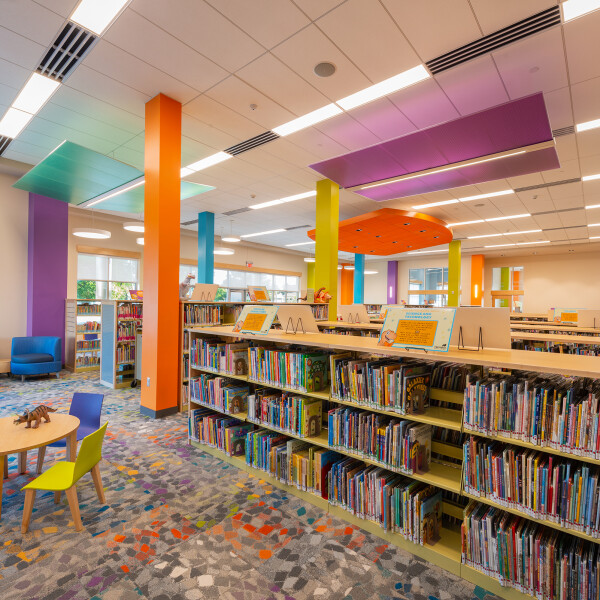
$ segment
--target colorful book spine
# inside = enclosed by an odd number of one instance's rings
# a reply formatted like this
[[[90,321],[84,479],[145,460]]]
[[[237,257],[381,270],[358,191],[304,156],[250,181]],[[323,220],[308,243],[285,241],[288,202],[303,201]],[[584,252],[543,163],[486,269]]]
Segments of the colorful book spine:
[[[217,325],[221,323],[221,307],[219,306],[202,304],[194,304],[184,303],[184,326],[211,325]]]

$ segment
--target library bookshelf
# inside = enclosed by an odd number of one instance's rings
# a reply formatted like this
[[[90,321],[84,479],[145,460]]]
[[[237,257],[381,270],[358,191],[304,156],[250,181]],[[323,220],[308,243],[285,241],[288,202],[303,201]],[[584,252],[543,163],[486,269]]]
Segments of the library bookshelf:
[[[216,326],[187,329],[185,333],[192,339],[201,338],[226,342],[249,341],[255,346],[265,345],[274,350],[292,345],[296,348],[321,349],[360,356],[417,358],[423,361],[443,362],[469,366],[516,371],[600,379],[600,358],[590,356],[560,355],[519,350],[485,350],[477,352],[467,352],[451,349],[446,353],[414,351],[380,347],[373,338],[325,334],[288,334],[274,330],[265,335],[245,335],[232,332],[232,327]],[[396,533],[387,531],[377,522],[362,518],[312,492],[281,481],[273,474],[246,464],[244,457],[228,456],[223,450],[201,443],[190,434],[191,444],[271,484],[314,504],[338,517],[362,528],[507,600],[530,599],[535,596],[513,587],[503,586],[495,576],[489,575],[466,563],[463,556],[462,537],[454,526],[443,526],[439,540],[433,545],[419,545]],[[478,433],[464,423],[463,410],[464,392],[432,388],[429,396],[455,408],[432,406],[423,414],[400,414],[364,403],[341,400],[327,391],[307,393],[295,389],[254,381],[247,375],[234,375],[201,365],[188,363],[188,376],[196,377],[201,373],[210,373],[241,382],[256,383],[262,387],[325,400],[334,405],[344,405],[401,419],[434,425],[441,428],[532,450],[538,453],[566,458],[575,463],[586,463],[591,466],[600,465],[600,460],[570,453],[504,436]],[[563,532],[592,544],[600,544],[599,538],[571,528],[566,529],[548,520],[531,516],[524,511],[466,491],[463,477],[462,446],[433,440],[431,451],[440,462],[432,462],[428,472],[402,475],[461,496],[463,500],[496,508],[532,523]],[[333,450],[342,455],[394,472],[390,466],[343,448],[330,446],[326,430],[313,437],[302,437],[248,417],[247,412],[233,414],[190,398],[190,411],[195,407],[204,407],[244,422],[257,424],[263,429],[281,433],[290,438],[300,439],[316,447]],[[442,512],[459,521],[464,518],[463,505],[444,498]],[[445,459],[454,459],[454,465]]]
[[[142,328],[143,314],[143,302],[127,300],[102,301],[101,323],[103,334],[103,340],[100,365],[100,383],[114,389],[130,386],[135,378],[135,361],[137,349],[136,338],[137,331]]]
[[[179,309],[179,363],[178,406],[180,411],[187,411],[188,401],[188,388],[187,363],[189,359],[189,339],[185,330],[191,330],[197,327],[215,326],[231,324],[235,323],[244,306],[249,305],[283,305],[282,303],[264,302],[209,302],[181,301]],[[309,303],[316,321],[327,321],[329,312],[328,304],[318,303]]]
[[[98,370],[100,366],[101,336],[101,304],[99,300],[65,299],[65,367],[72,372],[81,372]]]

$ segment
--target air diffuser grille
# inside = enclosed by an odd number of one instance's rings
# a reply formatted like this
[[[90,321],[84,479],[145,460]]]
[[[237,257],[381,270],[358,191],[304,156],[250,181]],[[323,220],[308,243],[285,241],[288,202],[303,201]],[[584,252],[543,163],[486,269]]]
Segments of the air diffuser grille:
[[[225,152],[234,156],[238,155],[247,151],[263,145],[281,137],[272,131],[268,131],[263,133],[238,144],[226,149]]]
[[[580,182],[582,180],[579,178],[573,178],[575,179],[564,180],[553,182],[546,183],[537,185],[519,188],[515,188],[514,192],[521,192],[539,189],[572,183]]]
[[[566,135],[575,134],[575,129],[573,125],[553,130],[552,133],[554,137],[558,137]]]
[[[7,149],[13,138],[6,137],[4,136],[0,136],[0,155],[2,155],[6,149]]]

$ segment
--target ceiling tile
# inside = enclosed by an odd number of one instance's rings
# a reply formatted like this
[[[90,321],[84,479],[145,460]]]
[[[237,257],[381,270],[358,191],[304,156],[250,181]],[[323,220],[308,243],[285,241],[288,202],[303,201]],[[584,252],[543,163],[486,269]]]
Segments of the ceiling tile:
[[[435,78],[461,115],[467,115],[508,101],[509,99],[495,66],[490,56],[484,56],[441,73]]]
[[[379,2],[360,0],[349,0],[334,11],[324,16],[317,22],[317,26],[375,83],[421,64],[421,60]],[[392,61],[387,57],[393,57]]]
[[[405,135],[416,130],[415,125],[387,98],[383,98],[352,110],[352,117],[376,135],[379,139],[384,141]]]
[[[310,23],[309,19],[289,0],[261,0],[259,8],[255,3],[247,2],[247,0],[229,0],[225,3],[221,0],[207,0],[210,4],[266,48],[270,49]]]
[[[566,230],[567,237],[570,239],[576,239],[587,238],[589,237],[588,228],[584,226],[580,227],[575,227],[567,229]]]
[[[556,229],[549,231],[545,231],[544,234],[546,238],[552,241],[563,241],[568,239],[567,232],[563,229]]]
[[[271,54],[266,54],[239,70],[236,76],[289,110],[297,116],[300,116],[329,104],[329,99]]]
[[[568,87],[562,89],[553,91],[544,94],[544,99],[548,115],[552,129],[558,129],[573,125],[573,117],[570,91]]]
[[[541,185],[545,183],[540,173],[531,174],[509,178],[508,180],[509,186],[513,189],[532,186],[537,185]]]
[[[307,151],[316,155],[320,160],[346,153],[349,149],[328,136],[319,131],[315,127],[295,132],[286,138],[295,145]]]
[[[595,11],[582,17],[569,22],[563,25],[563,29],[571,84],[575,84],[593,78],[600,76],[600,62],[594,52],[591,52],[591,39],[597,44],[597,36],[600,29],[600,11]]]
[[[430,0],[426,2],[398,2],[394,0],[382,0],[384,5],[390,13],[408,40],[425,62],[478,39],[482,35],[468,0],[455,0],[451,2],[444,0]],[[430,17],[435,14],[435,18]]]
[[[562,88],[568,85],[568,79],[561,27],[555,27],[502,48],[492,54],[503,82],[511,99],[517,98],[537,92],[547,92]]]
[[[554,139],[560,163],[561,164],[567,161],[575,160],[578,158],[577,141],[575,135],[566,135]]]
[[[273,49],[272,53],[307,81],[320,91],[331,101],[335,101],[371,85],[369,79],[349,60],[347,56],[336,47],[327,36],[314,25],[310,25]],[[336,70],[332,76],[323,78],[316,75],[313,69],[319,62],[330,62],[335,64]]]
[[[14,32],[4,27],[0,26],[0,58],[25,68],[30,71],[35,70],[42,58],[46,49],[46,44],[40,44]]]
[[[542,177],[546,183],[576,178],[581,176],[578,159],[561,162],[561,169],[555,169],[543,172]]]
[[[206,95],[240,114],[248,114],[251,119],[265,128],[270,129],[292,120],[297,116],[233,75],[209,90]],[[250,109],[251,104],[258,105],[254,110]]]
[[[16,33],[45,46],[49,46],[63,27],[65,19],[54,12],[36,2],[29,0],[8,1],[4,0],[0,4],[2,26]],[[25,12],[28,18],[22,18]]]
[[[67,18],[73,13],[80,0],[36,0],[36,3],[43,6],[61,16]]]
[[[557,4],[557,0],[529,0],[525,3],[520,0],[503,0],[501,10],[499,10],[497,4],[488,0],[469,0],[472,6],[478,21],[485,35],[489,34],[500,29],[524,19]]]
[[[126,9],[104,35],[104,39],[118,47],[151,64],[157,68],[193,88],[200,91],[204,91],[226,77],[228,73],[223,69],[191,48],[187,45],[161,28],[152,23],[131,9]],[[75,72],[81,70],[81,65]]]
[[[537,215],[534,218],[535,223],[537,223],[538,227],[543,229],[562,228],[562,223],[559,217],[558,213],[549,213],[551,214]]]
[[[573,206],[581,206],[583,202],[583,182],[575,182],[572,183],[554,186],[547,188],[549,193],[552,198],[557,209],[570,208]],[[560,205],[556,201],[568,199],[577,199],[577,203],[570,205],[568,204]]]
[[[573,100],[573,111],[576,124],[600,118],[600,108],[598,100],[600,97],[600,77],[596,77],[571,86],[571,92]]]
[[[600,148],[600,128],[586,131],[576,134],[578,148],[580,157],[584,157],[593,156],[597,154]],[[598,111],[600,114],[600,106]]]
[[[235,71],[264,53],[264,48],[247,34],[244,28],[240,28],[203,0],[178,0],[177,10],[172,10],[172,5],[161,0],[133,0],[132,8],[157,25],[166,30],[192,48],[230,72]],[[218,8],[222,8],[222,2]]]
[[[240,137],[235,137],[203,122],[183,112],[182,117],[182,129],[183,135],[201,143],[218,151],[223,150],[244,140]]]
[[[356,150],[380,142],[380,138],[354,119],[348,114],[344,113],[320,124],[315,128],[350,150]]]

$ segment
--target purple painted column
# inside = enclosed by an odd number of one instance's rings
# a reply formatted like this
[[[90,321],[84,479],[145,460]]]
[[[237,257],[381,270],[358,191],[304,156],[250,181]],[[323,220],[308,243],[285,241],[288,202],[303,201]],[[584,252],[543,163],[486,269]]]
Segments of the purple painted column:
[[[398,261],[388,261],[387,266],[387,304],[398,304]]]
[[[27,336],[57,336],[62,338],[63,362],[65,349],[65,301],[67,293],[68,249],[68,203],[31,193],[29,199],[28,248],[27,326]]]

